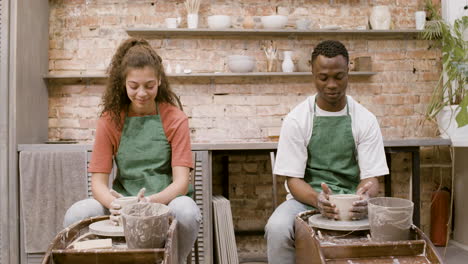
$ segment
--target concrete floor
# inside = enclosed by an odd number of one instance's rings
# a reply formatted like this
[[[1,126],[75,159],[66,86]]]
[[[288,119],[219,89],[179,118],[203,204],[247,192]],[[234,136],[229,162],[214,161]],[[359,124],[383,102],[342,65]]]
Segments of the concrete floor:
[[[463,249],[454,244],[451,240],[448,245],[447,248],[443,247],[436,247],[436,248],[443,260],[446,264],[464,264],[468,263],[468,252],[467,248]]]

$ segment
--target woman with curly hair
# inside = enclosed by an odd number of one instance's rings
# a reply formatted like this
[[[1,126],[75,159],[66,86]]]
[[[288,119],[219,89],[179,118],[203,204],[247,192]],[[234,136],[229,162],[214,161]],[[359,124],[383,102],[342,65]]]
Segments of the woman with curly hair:
[[[116,51],[109,68],[109,80],[103,98],[103,110],[97,124],[95,141],[89,170],[92,174],[91,186],[94,199],[88,199],[77,202],[67,212],[64,219],[64,227],[84,218],[106,214],[110,210],[111,220],[115,221],[120,212],[120,206],[113,201],[120,196],[138,196],[139,201],[165,204],[169,206],[178,221],[178,250],[180,259],[185,260],[191,249],[197,235],[201,219],[199,208],[189,195],[189,173],[193,166],[187,115],[183,113],[179,99],[171,89],[164,71],[161,59],[146,40],[132,38],[123,42]],[[118,170],[111,189],[107,186],[113,164],[114,159]]]

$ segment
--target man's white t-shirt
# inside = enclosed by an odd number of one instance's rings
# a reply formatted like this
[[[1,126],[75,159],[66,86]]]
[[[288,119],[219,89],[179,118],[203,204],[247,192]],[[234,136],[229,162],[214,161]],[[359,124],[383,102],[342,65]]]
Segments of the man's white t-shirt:
[[[282,125],[274,169],[274,174],[284,176],[302,178],[304,177],[308,155],[307,148],[312,134],[315,96],[309,97],[304,101],[295,107],[285,118]],[[352,132],[354,139],[358,157],[357,158],[360,171],[360,180],[364,179],[388,174],[389,172],[386,161],[382,136],[377,119],[374,115],[351,97],[347,95],[347,100],[352,123]],[[340,116],[348,114],[346,105],[341,111],[335,112],[329,112],[321,109],[316,105],[317,116]],[[287,199],[293,198],[288,189],[288,194]]]

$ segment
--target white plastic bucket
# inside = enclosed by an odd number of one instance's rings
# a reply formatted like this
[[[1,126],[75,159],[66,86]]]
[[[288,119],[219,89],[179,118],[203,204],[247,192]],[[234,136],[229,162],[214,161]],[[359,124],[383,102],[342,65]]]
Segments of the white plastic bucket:
[[[412,201],[405,199],[389,197],[378,197],[369,199],[368,204],[368,212],[369,222],[372,240],[379,242],[388,241],[408,240],[410,229],[412,224],[413,210],[414,205]]]

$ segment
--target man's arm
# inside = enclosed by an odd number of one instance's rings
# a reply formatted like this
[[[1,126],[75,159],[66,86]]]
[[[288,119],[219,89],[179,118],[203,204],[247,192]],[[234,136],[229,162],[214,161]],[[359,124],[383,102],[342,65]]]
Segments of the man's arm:
[[[319,193],[318,193],[307,183],[301,178],[287,177],[287,184],[290,191],[293,196],[296,200],[305,204],[307,204],[317,208],[318,198]]]
[[[377,178],[378,177],[372,177],[368,178],[361,180],[358,186],[357,185],[356,193],[359,194],[366,192],[369,196],[370,198],[374,197],[378,194],[379,190],[379,182]]]

